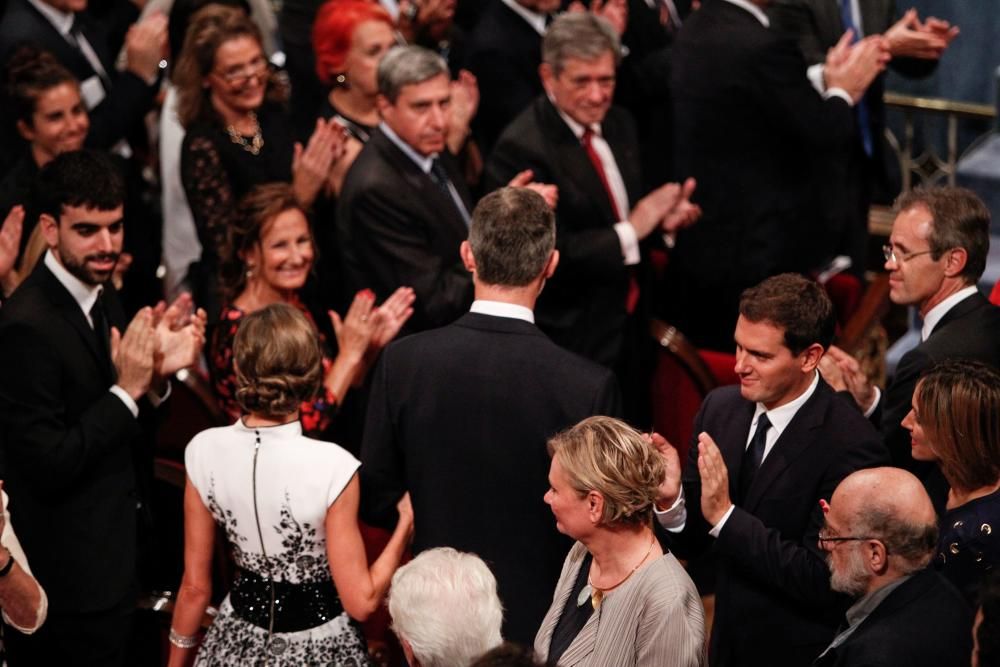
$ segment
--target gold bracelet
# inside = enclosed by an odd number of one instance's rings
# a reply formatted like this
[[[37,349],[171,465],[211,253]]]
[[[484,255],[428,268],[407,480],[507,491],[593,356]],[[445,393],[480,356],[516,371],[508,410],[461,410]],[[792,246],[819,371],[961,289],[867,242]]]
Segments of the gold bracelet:
[[[172,628],[171,627],[168,638],[171,645],[184,649],[192,648],[198,645],[200,642],[198,635],[181,635]]]

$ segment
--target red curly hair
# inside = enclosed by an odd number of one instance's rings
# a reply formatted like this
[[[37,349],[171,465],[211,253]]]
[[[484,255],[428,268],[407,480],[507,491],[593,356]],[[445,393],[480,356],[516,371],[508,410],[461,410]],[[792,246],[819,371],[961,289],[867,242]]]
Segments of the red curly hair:
[[[373,0],[328,0],[319,9],[315,18],[312,34],[316,65],[316,71],[320,81],[327,85],[333,84],[332,74],[342,71],[350,47],[353,34],[357,26],[367,21],[380,21],[395,29],[392,19],[386,10]]]

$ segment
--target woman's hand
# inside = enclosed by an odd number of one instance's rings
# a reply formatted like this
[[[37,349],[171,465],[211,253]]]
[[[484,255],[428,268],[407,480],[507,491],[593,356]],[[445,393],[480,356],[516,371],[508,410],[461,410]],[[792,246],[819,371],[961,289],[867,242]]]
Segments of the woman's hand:
[[[369,352],[378,352],[393,340],[407,320],[411,317],[414,311],[412,305],[415,300],[415,291],[409,287],[400,287],[374,311],[374,318],[375,324],[369,347]]]
[[[306,209],[311,206],[320,190],[327,181],[332,166],[344,153],[345,133],[343,127],[337,122],[320,118],[316,123],[316,127],[305,148],[299,143],[295,144],[292,167],[294,191],[301,205]]]
[[[407,491],[400,499],[396,505],[399,518],[397,528],[404,527],[408,532],[410,537],[412,537],[414,518],[414,514],[410,495]]]
[[[328,311],[335,333],[338,346],[338,361],[343,357],[356,363],[360,362],[372,339],[376,323],[373,314],[375,294],[368,289],[357,292],[346,315],[343,319],[334,311]]]

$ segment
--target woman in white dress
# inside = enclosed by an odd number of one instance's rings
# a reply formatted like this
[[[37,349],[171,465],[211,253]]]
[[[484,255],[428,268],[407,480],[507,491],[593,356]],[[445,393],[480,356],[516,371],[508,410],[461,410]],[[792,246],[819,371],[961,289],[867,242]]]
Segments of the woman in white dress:
[[[233,345],[239,388],[236,396],[247,413],[233,425],[208,430],[195,437],[186,449],[187,485],[185,496],[185,567],[170,634],[170,665],[238,665],[369,665],[367,649],[358,624],[379,606],[412,534],[412,512],[407,495],[399,503],[399,523],[382,553],[369,567],[356,517],[359,499],[358,460],[337,445],[303,437],[298,416],[299,405],[317,391],[322,379],[321,352],[313,327],[298,310],[285,304],[272,304],[244,318]],[[199,648],[198,630],[211,594],[211,564],[217,523],[224,528],[238,568],[235,583]]]

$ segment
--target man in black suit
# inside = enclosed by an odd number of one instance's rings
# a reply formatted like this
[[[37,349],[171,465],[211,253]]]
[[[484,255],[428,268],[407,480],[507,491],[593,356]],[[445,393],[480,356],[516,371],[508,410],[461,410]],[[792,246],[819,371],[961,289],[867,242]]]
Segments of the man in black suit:
[[[957,358],[974,359],[1000,369],[1000,308],[991,305],[975,287],[985,268],[989,249],[990,214],[984,203],[971,191],[954,187],[917,188],[900,197],[896,204],[897,213],[885,253],[885,269],[890,272],[890,299],[897,304],[917,307],[922,318],[921,343],[902,357],[884,394],[870,383],[856,360],[837,348],[830,348],[832,363],[824,364],[823,371],[835,389],[850,391],[858,405],[880,428],[894,464],[912,471],[924,480],[936,506],[943,507],[947,494],[947,486],[937,466],[915,462],[910,455],[910,434],[900,423],[910,410],[913,391],[923,371],[939,361]]]
[[[563,268],[538,300],[538,323],[558,344],[607,366],[627,367],[624,355],[633,352],[634,340],[626,335],[628,315],[638,324],[641,243],[695,221],[699,211],[687,200],[695,184],[663,186],[644,197],[639,165],[638,142],[633,121],[627,112],[612,105],[619,50],[618,36],[606,20],[584,12],[563,14],[553,22],[545,36],[540,74],[547,94],[541,95],[506,128],[486,167],[486,187],[496,187],[523,169],[530,169],[538,179],[558,186],[557,237]]]
[[[737,315],[739,295],[746,288],[782,271],[807,271],[820,265],[832,251],[810,188],[810,167],[815,151],[844,144],[853,133],[853,107],[885,62],[880,38],[869,38],[852,47],[845,42],[832,51],[826,66],[827,89],[822,96],[813,89],[805,76],[806,64],[795,43],[770,28],[762,9],[767,1],[708,0],[689,16],[674,42],[671,87],[674,92],[674,144],[676,173],[695,177],[700,185],[697,200],[705,214],[700,224],[678,234],[676,250],[668,266],[669,298],[663,305],[667,319],[702,347],[731,351],[729,336]]]
[[[898,74],[911,78],[926,77],[933,72],[941,55],[959,30],[934,17],[921,22],[915,9],[910,9],[901,19],[897,16],[895,0],[866,0],[856,3],[848,15],[843,12],[844,0],[776,0],[769,9],[769,15],[778,30],[797,40],[809,68],[809,78],[818,91],[824,90],[824,63],[827,51],[835,46],[847,28],[859,36],[882,35],[891,58],[890,65]],[[861,277],[868,267],[868,210],[874,196],[891,198],[899,189],[896,158],[885,139],[884,75],[879,75],[873,82],[855,108],[855,128],[852,140],[844,147],[839,147],[821,156],[817,164],[822,208],[830,224],[839,234],[836,252],[851,257],[852,271]]]
[[[119,0],[114,3],[114,12],[98,21],[87,12],[88,0],[10,0],[0,22],[0,62],[5,62],[19,46],[26,44],[51,52],[80,82],[82,97],[90,113],[91,125],[86,145],[102,148],[111,148],[139,123],[152,104],[155,96],[160,61],[164,56],[167,37],[167,20],[160,14],[129,27],[139,14],[135,3]],[[123,41],[127,57],[126,69],[120,73],[115,66],[115,60]]]
[[[489,152],[506,126],[543,91],[537,73],[541,62],[542,39],[552,13],[559,9],[562,0],[493,0],[484,10],[470,36],[465,66],[476,76],[481,96],[478,111],[473,123],[476,136],[485,154]]]
[[[693,557],[711,549],[716,558],[716,606],[709,653],[712,666],[790,666],[808,664],[832,639],[846,601],[830,591],[827,569],[815,538],[823,522],[818,500],[829,497],[840,481],[855,470],[885,464],[889,458],[870,423],[820,379],[816,368],[835,331],[833,304],[819,285],[794,274],[782,274],[744,292],[734,336],[739,385],[714,390],[706,397],[696,418],[690,461],[684,471],[682,492],[680,467],[674,451],[661,440],[671,471],[658,504],[658,519],[673,535],[679,557]]]
[[[813,664],[824,667],[845,667],[859,665],[901,665],[924,667],[968,664],[972,646],[972,613],[962,595],[940,575],[928,567],[938,545],[937,515],[921,483],[911,473],[895,468],[879,468],[855,472],[843,480],[823,509],[825,518],[818,542],[827,554],[832,588],[856,598],[835,638]]]
[[[347,283],[352,289],[371,288],[382,301],[401,286],[412,286],[416,294],[414,313],[404,330],[410,332],[446,325],[462,314],[471,302],[472,286],[457,249],[466,237],[473,201],[445,141],[450,111],[449,71],[443,58],[422,47],[411,46],[394,48],[378,64],[379,94],[377,104],[382,121],[347,173],[338,205],[337,221]],[[521,173],[510,184],[526,185],[531,175]],[[552,188],[537,187],[551,195]]]
[[[486,196],[475,210],[468,240],[461,245],[462,261],[473,277],[476,297],[471,312],[450,326],[403,339],[385,350],[374,378],[362,451],[363,518],[375,524],[393,524],[395,503],[406,490],[410,491],[415,515],[414,552],[444,545],[475,553],[488,563],[495,574],[505,610],[505,638],[529,645],[548,607],[569,544],[558,532],[542,498],[548,487],[547,438],[590,415],[619,413],[618,389],[612,373],[554,345],[534,324],[532,310],[537,296],[559,261],[552,213],[539,195],[521,188],[504,188]]]
[[[150,411],[145,395],[155,404],[167,395],[166,377],[197,359],[204,333],[203,311],[182,327],[180,308],[190,301],[176,302],[169,310],[142,308],[125,330],[123,310],[109,281],[122,248],[122,181],[108,157],[84,151],[61,154],[40,171],[40,225],[49,251],[0,312],[0,436],[5,484],[18,520],[19,536],[35,574],[49,596],[48,622],[31,638],[9,633],[5,638],[10,665],[123,665],[137,591],[137,530],[145,499],[139,495],[136,462],[145,458],[138,417]]]

